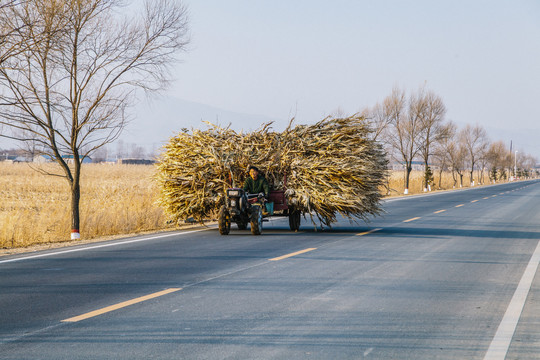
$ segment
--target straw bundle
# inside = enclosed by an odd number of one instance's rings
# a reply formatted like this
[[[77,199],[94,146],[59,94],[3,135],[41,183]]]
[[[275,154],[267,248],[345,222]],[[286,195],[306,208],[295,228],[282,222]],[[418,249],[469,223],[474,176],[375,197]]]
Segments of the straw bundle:
[[[274,189],[286,189],[287,202],[312,217],[316,216],[325,226],[335,222],[337,214],[367,220],[367,216],[380,213],[380,195],[379,188],[383,183],[387,161],[381,145],[371,139],[371,130],[363,117],[353,116],[339,119],[327,118],[313,125],[290,126],[282,133],[272,131],[269,123],[256,131],[245,134],[210,124],[209,130],[184,130],[169,141],[159,162],[157,178],[161,189],[161,203],[172,218],[177,221],[191,217],[201,221],[213,215],[224,201],[225,190],[232,185],[240,188],[247,175],[247,167],[252,164],[260,168]]]

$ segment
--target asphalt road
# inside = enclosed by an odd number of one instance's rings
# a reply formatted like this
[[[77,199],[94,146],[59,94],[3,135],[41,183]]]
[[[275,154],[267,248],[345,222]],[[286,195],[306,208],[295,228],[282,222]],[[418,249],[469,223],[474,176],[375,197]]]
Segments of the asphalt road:
[[[249,231],[232,230],[230,236],[219,236],[217,229],[170,233],[0,258],[0,359],[439,359],[540,359],[540,280],[536,275],[540,258],[540,181],[529,181],[390,200],[384,203],[386,214],[368,223],[351,223],[344,219],[331,229],[317,230],[305,220],[299,232],[290,233],[286,219],[279,219],[266,224],[262,236],[252,236]]]

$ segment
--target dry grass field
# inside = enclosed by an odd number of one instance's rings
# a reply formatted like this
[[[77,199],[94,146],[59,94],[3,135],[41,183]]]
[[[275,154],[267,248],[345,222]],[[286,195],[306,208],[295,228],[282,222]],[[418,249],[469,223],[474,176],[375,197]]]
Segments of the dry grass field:
[[[156,203],[158,190],[152,178],[155,170],[154,166],[134,165],[113,165],[89,164],[83,166],[81,190],[81,240],[97,238],[105,236],[131,234],[145,231],[160,230],[170,227],[161,208]],[[70,237],[70,194],[66,179],[43,175],[31,168],[28,164],[18,163],[13,164],[0,162],[0,248],[13,248],[68,241]],[[403,172],[393,172],[389,178],[390,196],[403,194],[404,184]],[[422,192],[422,172],[413,172],[411,176],[410,194]],[[443,174],[442,189],[451,189],[453,184],[451,173]],[[438,188],[438,173],[436,173],[433,191]],[[54,164],[47,164],[48,170],[57,169]],[[470,186],[467,181],[463,186]]]
[[[392,171],[390,175],[388,183],[390,191],[386,191],[388,196],[403,195],[405,186],[405,171]],[[449,190],[454,188],[454,183],[451,172],[443,172],[441,177],[440,188],[439,187],[439,173],[437,170],[434,174],[434,183],[431,187],[432,191],[439,190]],[[409,194],[418,194],[423,192],[423,179],[424,173],[421,171],[413,171],[410,176],[409,189]],[[463,187],[469,187],[470,183],[469,174],[463,176]],[[487,181],[487,174],[485,177],[485,181]],[[456,187],[459,187],[459,180]]]
[[[166,220],[161,209],[155,204],[157,192],[153,179],[154,167],[141,165],[112,165],[90,164],[83,166],[81,189],[81,239],[89,239],[108,235],[127,234],[166,228]],[[67,182],[64,178],[44,175],[31,168],[28,164],[20,163],[11,164],[0,162],[0,248],[23,247],[36,244],[68,241],[70,237],[70,194]],[[48,170],[57,169],[54,164],[47,164]]]

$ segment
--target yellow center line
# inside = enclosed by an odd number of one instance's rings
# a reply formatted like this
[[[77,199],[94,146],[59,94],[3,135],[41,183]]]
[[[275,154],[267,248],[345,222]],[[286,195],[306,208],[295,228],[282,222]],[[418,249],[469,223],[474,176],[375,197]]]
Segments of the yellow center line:
[[[480,201],[478,200],[472,200],[471,203],[474,203]]]
[[[435,211],[434,214],[436,214],[441,213],[446,211],[444,208],[443,210]]]
[[[405,223],[417,220],[421,218],[422,217],[416,217],[406,220],[402,221]]]
[[[144,296],[133,299],[100,309],[93,311],[77,316],[63,320],[61,322],[76,322],[97,316],[120,309],[131,305],[162,296],[177,291],[182,290],[182,288],[170,288],[165,290]]]
[[[382,230],[382,228],[377,228],[364,232],[356,234],[358,236],[362,236],[370,234],[374,232],[376,232]]]
[[[464,206],[466,204],[461,204],[459,205],[454,206],[456,207],[456,208]]]
[[[309,248],[303,250],[288,254],[278,257],[270,259],[268,260],[272,261],[276,261],[291,257],[304,253],[318,249],[316,248]]]

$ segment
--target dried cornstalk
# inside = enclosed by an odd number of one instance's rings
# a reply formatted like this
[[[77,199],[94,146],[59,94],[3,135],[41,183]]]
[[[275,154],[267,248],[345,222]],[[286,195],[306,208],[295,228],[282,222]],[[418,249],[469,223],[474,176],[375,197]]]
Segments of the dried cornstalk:
[[[226,188],[233,186],[241,187],[247,174],[246,169],[251,164],[257,165],[275,189],[286,189],[287,202],[305,213],[316,217],[326,226],[336,221],[337,213],[350,218],[368,219],[368,215],[380,214],[380,189],[385,177],[387,162],[382,146],[371,138],[371,130],[362,117],[354,116],[346,118],[327,118],[313,125],[290,126],[282,133],[271,131],[270,124],[266,124],[259,130],[247,133],[240,133],[211,124],[207,130],[184,131],[170,139],[158,164],[158,179],[161,189],[160,202],[175,221],[192,217],[200,221],[212,216],[223,202]]]

